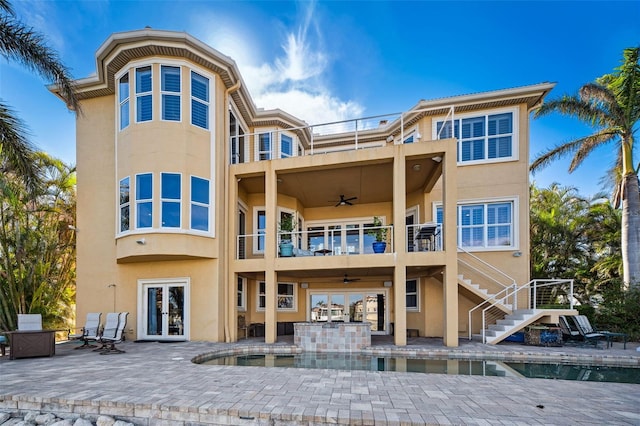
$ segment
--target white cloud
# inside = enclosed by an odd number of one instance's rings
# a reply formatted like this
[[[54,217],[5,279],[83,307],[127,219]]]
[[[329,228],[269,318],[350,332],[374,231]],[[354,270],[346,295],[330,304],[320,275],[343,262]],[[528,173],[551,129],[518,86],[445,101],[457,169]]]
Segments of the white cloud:
[[[321,35],[314,20],[314,2],[309,2],[297,30],[285,32],[280,54],[270,58],[260,58],[261,50],[259,39],[253,39],[249,28],[244,29],[231,19],[219,19],[220,25],[214,29],[210,29],[204,41],[236,61],[246,85],[257,107],[268,109],[279,108],[311,124],[315,124],[357,118],[363,114],[365,108],[355,101],[342,99],[339,93],[333,93],[326,83],[326,75],[330,65],[329,56],[321,47]],[[311,29],[317,30],[311,35]]]

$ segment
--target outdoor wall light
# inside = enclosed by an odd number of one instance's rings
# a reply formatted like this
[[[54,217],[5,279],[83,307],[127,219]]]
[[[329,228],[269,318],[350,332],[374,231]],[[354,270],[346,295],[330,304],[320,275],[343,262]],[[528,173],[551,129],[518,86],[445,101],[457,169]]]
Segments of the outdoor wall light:
[[[522,252],[518,251],[515,252],[511,255],[514,257],[520,257],[522,256]]]
[[[136,243],[140,245],[145,245],[146,243],[146,242],[145,238],[141,238],[143,239],[136,240]]]
[[[412,168],[415,172],[419,172],[421,169],[421,165],[419,164],[414,164],[412,167]]]
[[[300,284],[301,288],[305,289],[309,287],[309,283],[305,282],[303,282]]]
[[[432,157],[432,160],[438,163],[440,163],[442,161],[442,157],[440,156],[436,156]]]
[[[383,287],[392,287],[392,281],[384,281],[383,285],[385,286]]]
[[[389,135],[386,140],[388,142],[392,142],[394,139],[393,135]]]

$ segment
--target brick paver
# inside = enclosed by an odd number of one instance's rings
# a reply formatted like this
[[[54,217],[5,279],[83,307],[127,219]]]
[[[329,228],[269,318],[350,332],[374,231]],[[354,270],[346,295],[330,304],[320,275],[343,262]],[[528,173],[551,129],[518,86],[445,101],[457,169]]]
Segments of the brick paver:
[[[58,345],[55,357],[11,360],[0,356],[0,411],[35,410],[94,415],[104,414],[150,425],[237,424],[307,424],[418,425],[422,424],[517,425],[576,425],[591,424],[640,425],[640,385],[557,380],[430,374],[199,365],[191,362],[194,356],[223,349],[254,347],[262,349],[266,347],[291,348],[290,340],[270,346],[252,338],[231,345],[202,342],[158,343],[124,342],[125,354],[103,356],[88,350],[73,350],[74,344]],[[457,349],[445,349],[439,339],[414,338],[407,347],[397,348],[388,341],[379,341],[373,350],[425,353],[456,358],[487,356],[534,360],[554,358],[569,361],[594,359],[610,365],[623,364],[640,366],[640,353],[635,350],[638,344],[627,344],[627,351],[616,345],[613,349],[528,347],[513,344],[490,346],[463,341]]]

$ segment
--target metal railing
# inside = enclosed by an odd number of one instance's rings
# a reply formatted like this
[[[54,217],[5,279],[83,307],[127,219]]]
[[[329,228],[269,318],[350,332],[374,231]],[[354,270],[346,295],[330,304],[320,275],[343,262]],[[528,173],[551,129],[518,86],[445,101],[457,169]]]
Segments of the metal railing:
[[[231,151],[229,155],[229,160],[232,164],[329,153],[381,147],[389,143],[398,144],[419,142],[423,137],[412,121],[407,126],[406,121],[415,115],[432,111],[447,111],[444,122],[450,121],[450,127],[454,128],[455,113],[454,106],[427,108],[358,118],[284,129],[266,129],[256,132],[230,136]],[[303,146],[300,140],[300,132],[308,132],[310,138],[308,147]],[[442,126],[436,136],[436,140],[440,138],[446,126]],[[392,125],[395,120],[400,125]]]
[[[574,304],[573,289],[574,279],[535,279],[519,287],[515,285],[511,288],[507,288],[504,299],[511,298],[514,302],[512,311],[519,309],[518,305],[518,299],[523,292],[526,292],[526,305],[520,308],[521,309],[573,309]],[[486,344],[486,331],[488,324],[493,324],[496,317],[495,310],[499,300],[495,300],[482,310],[482,317],[481,334],[482,342]],[[470,340],[471,338],[471,321],[470,319]]]
[[[441,224],[431,222],[420,224],[406,225],[407,233],[407,251],[410,252],[438,251],[443,251],[442,237],[443,237]]]

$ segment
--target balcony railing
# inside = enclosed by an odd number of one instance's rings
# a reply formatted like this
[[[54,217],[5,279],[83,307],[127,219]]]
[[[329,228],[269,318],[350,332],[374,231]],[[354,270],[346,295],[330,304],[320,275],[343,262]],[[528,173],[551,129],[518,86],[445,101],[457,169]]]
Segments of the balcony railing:
[[[443,247],[442,240],[442,225],[431,221],[431,223],[415,224],[406,226],[407,232],[407,251],[411,252],[438,251],[442,251]]]
[[[444,121],[450,121],[453,129],[454,106],[442,107],[417,109],[399,113],[393,113],[319,124],[308,126],[283,129],[256,131],[258,132],[230,136],[231,149],[230,160],[232,164],[329,153],[381,147],[391,143],[395,144],[416,143],[423,139],[413,121],[416,115],[431,112],[441,112],[446,115]],[[308,142],[303,146],[299,139],[304,133]],[[437,134],[436,139],[441,139],[441,134]],[[446,127],[442,126],[440,133]]]

